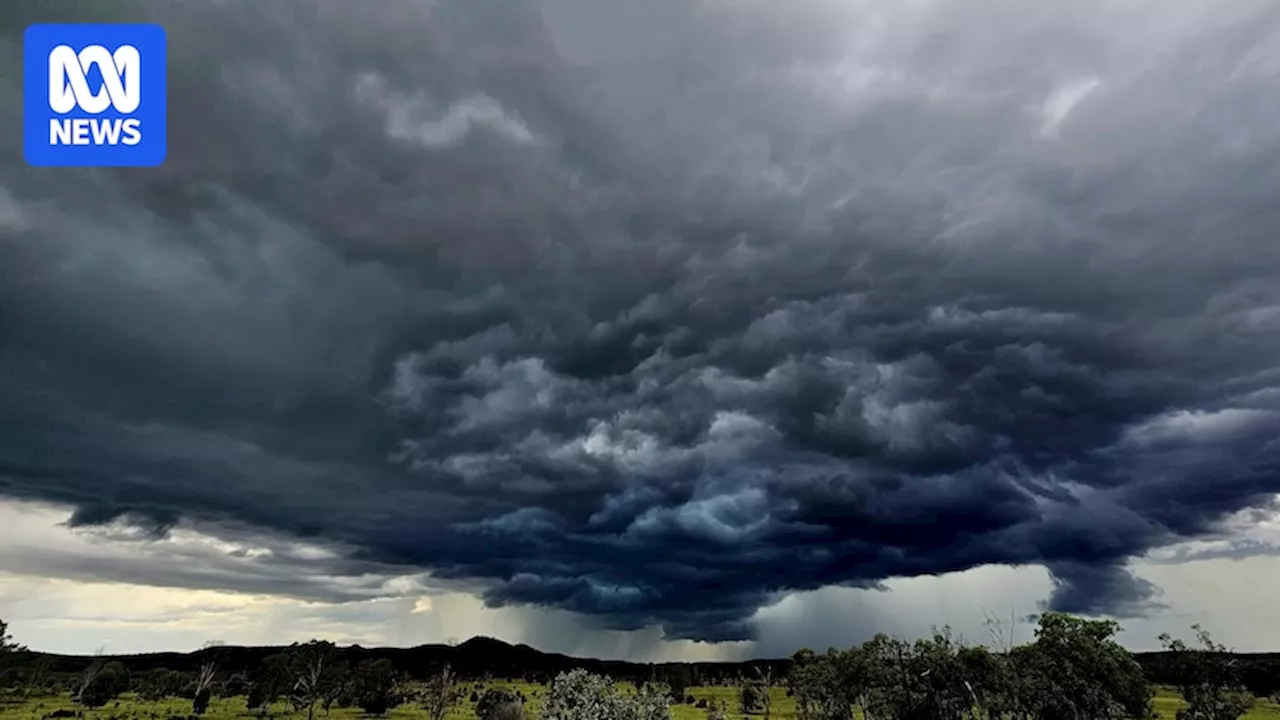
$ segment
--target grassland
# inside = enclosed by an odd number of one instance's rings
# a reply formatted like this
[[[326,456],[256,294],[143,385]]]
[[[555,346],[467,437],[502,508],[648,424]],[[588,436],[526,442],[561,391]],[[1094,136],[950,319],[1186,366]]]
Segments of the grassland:
[[[128,694],[102,708],[83,712],[83,720],[164,720],[176,716],[185,717],[190,711],[190,701],[174,700],[159,702],[143,702]],[[39,720],[58,709],[76,709],[68,696],[37,698],[0,705],[0,720]],[[232,718],[254,718],[247,712],[244,697],[214,698],[206,717],[210,720],[228,720]],[[729,687],[701,687],[689,690],[695,698],[724,702],[730,718],[737,720],[745,717],[736,713],[736,689]],[[546,692],[545,687],[521,683],[490,682],[489,685],[505,685],[521,691],[530,699],[529,706],[533,716],[537,717]],[[1182,703],[1175,693],[1161,689],[1154,700],[1158,718],[1172,720]],[[772,717],[778,720],[788,720],[795,717],[795,705],[781,688],[774,688]],[[1262,701],[1246,716],[1246,720],[1280,720],[1280,705]],[[673,705],[673,720],[702,720],[706,712],[692,705]],[[405,705],[387,714],[391,720],[421,720],[426,714],[416,706]],[[342,708],[327,714],[317,710],[316,717],[334,720],[353,720],[366,717],[358,709]],[[471,702],[464,702],[449,715],[450,720],[471,720],[475,718]],[[306,718],[305,714],[290,714],[284,704],[278,704],[271,709],[274,720],[296,720]],[[761,715],[753,715],[751,720],[763,720]]]

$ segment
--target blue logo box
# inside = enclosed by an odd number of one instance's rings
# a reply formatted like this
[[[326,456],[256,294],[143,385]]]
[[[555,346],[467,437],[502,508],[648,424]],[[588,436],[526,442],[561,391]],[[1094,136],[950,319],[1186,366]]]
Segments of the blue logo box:
[[[122,167],[157,166],[164,162],[167,152],[167,39],[164,27],[154,24],[36,24],[26,29],[23,45],[24,79],[23,103],[24,119],[23,139],[26,162],[35,166]]]

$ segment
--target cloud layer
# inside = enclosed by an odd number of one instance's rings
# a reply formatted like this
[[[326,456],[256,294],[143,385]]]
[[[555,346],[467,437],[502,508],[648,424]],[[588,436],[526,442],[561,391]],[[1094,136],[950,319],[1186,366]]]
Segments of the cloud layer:
[[[1280,480],[1280,247],[1274,242],[1280,142],[1280,16],[1268,3],[1081,3],[1040,5],[808,1],[787,9],[754,1],[388,0],[375,17],[337,0],[6,7],[4,53],[16,54],[22,29],[33,20],[141,19],[163,22],[169,31],[170,160],[155,171],[27,169],[12,142],[0,151],[0,493],[75,506],[74,524],[133,523],[154,536],[186,522],[223,537],[270,536],[333,547],[332,556],[283,559],[261,579],[283,595],[325,592],[299,572],[430,574],[442,586],[479,590],[492,605],[533,605],[583,612],[618,630],[660,624],[668,637],[734,641],[752,636],[751,616],[786,592],[1001,565],[1045,565],[1055,581],[1048,605],[1071,611],[1139,615],[1159,602],[1157,588],[1127,573],[1128,560],[1185,539],[1214,535],[1239,510],[1270,510]],[[0,108],[16,118],[21,90],[8,78]]]

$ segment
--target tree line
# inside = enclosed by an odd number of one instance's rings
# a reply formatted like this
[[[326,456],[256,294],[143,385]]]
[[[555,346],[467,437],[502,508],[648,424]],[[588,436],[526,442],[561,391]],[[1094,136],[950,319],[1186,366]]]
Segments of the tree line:
[[[963,642],[945,628],[912,643],[881,634],[856,647],[818,652],[803,648],[786,661],[739,664],[737,677],[704,677],[697,665],[670,664],[651,667],[647,679],[633,680],[634,690],[623,691],[613,677],[579,668],[557,673],[543,692],[541,717],[551,720],[670,720],[672,703],[697,704],[710,720],[726,717],[727,707],[704,698],[696,701],[690,689],[713,681],[736,686],[736,711],[770,720],[776,688],[792,698],[799,720],[849,720],[857,713],[866,720],[1099,720],[1152,717],[1153,684],[1173,686],[1186,702],[1178,720],[1237,720],[1254,704],[1258,695],[1245,681],[1250,667],[1197,625],[1192,643],[1164,635],[1160,639],[1165,648],[1146,669],[1116,641],[1117,623],[1049,612],[1040,617],[1033,641],[1016,645],[998,631],[987,646]],[[84,708],[100,707],[129,691],[145,702],[186,697],[194,717],[205,714],[213,697],[242,698],[247,712],[264,717],[280,702],[311,719],[336,707],[355,707],[376,716],[409,702],[423,709],[431,720],[441,720],[456,706],[470,701],[481,720],[521,720],[530,697],[484,678],[464,677],[445,664],[424,673],[405,673],[389,658],[368,657],[351,664],[343,650],[326,641],[299,643],[265,656],[247,668],[228,661],[228,649],[211,644],[193,655],[195,663],[186,670],[158,667],[132,673],[121,660],[96,655],[78,672],[55,671],[49,657],[29,652],[14,643],[0,620],[0,690],[32,696],[64,694]],[[1271,677],[1271,693],[1280,677]]]

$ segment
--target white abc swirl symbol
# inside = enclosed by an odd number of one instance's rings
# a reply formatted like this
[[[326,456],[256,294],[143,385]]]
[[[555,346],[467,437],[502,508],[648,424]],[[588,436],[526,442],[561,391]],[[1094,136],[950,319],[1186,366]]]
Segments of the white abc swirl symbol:
[[[56,113],[65,114],[79,107],[81,111],[92,114],[101,113],[111,106],[119,113],[132,113],[139,107],[141,98],[140,75],[140,54],[133,45],[121,45],[113,54],[101,45],[88,45],[78,53],[68,45],[59,45],[49,52],[49,107]],[[92,65],[97,65],[103,80],[102,88],[96,93],[91,92],[86,76]]]

